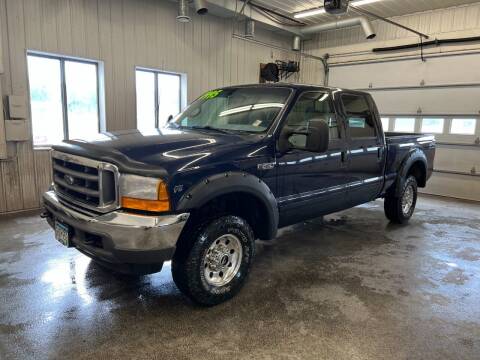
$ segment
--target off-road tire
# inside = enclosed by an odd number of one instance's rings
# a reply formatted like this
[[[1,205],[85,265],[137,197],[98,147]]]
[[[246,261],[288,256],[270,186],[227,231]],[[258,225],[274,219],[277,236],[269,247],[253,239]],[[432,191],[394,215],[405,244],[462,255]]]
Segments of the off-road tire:
[[[211,306],[219,304],[230,299],[239,292],[246,280],[254,257],[255,247],[254,234],[248,223],[243,219],[237,216],[223,216],[217,219],[208,221],[199,226],[197,231],[193,231],[180,239],[177,249],[173,257],[171,266],[173,279],[180,291],[195,302],[204,306]],[[225,235],[233,235],[238,239],[242,249],[238,270],[230,281],[222,286],[213,286],[207,282],[205,272],[205,261],[208,251],[216,240]]]
[[[400,196],[386,196],[384,204],[384,209],[386,217],[393,223],[402,224],[407,223],[412,216],[415,210],[418,194],[416,177],[410,175],[405,182],[399,195]],[[405,210],[405,196],[412,197],[408,203],[412,204]]]

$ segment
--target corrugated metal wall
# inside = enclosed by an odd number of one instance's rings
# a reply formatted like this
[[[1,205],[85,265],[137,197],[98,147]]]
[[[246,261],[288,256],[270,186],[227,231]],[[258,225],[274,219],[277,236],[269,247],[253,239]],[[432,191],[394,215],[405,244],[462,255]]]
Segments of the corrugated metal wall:
[[[105,61],[106,118],[108,130],[135,128],[135,65],[183,73],[187,74],[189,102],[207,89],[225,85],[258,82],[259,63],[280,59],[291,59],[293,54],[232,38],[232,25],[231,20],[210,16],[203,17],[195,16],[190,24],[181,24],[176,21],[176,5],[168,1],[150,0],[0,0],[1,30],[4,47],[3,58],[5,66],[5,74],[1,76],[4,94],[27,94],[27,80],[26,49],[35,50]],[[41,193],[47,188],[50,181],[50,168],[48,151],[33,150],[31,142],[9,143],[8,150],[11,158],[0,165],[0,213],[38,207]],[[257,28],[256,38],[264,42],[288,48],[291,39]]]

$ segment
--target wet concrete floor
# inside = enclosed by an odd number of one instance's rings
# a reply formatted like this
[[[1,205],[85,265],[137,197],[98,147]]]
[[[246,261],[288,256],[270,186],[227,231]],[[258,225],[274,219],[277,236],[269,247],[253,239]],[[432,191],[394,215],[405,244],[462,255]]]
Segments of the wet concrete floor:
[[[146,358],[169,359],[480,359],[480,205],[431,197],[421,197],[415,216],[408,226],[389,225],[383,214],[383,203],[379,201],[327,217],[324,222],[312,221],[283,230],[274,242],[258,242],[256,259],[248,282],[238,296],[227,303],[208,309],[195,306],[179,292],[172,281],[169,264],[158,274],[136,278],[113,275],[99,267],[74,249],[66,249],[56,242],[47,224],[36,215],[9,217],[0,220],[0,359]]]

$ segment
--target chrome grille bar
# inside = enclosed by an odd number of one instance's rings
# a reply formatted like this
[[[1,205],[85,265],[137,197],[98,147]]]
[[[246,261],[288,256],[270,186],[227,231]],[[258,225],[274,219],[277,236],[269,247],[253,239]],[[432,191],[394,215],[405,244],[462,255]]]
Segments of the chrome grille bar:
[[[66,202],[70,203],[83,208],[103,213],[117,209],[119,207],[118,194],[119,173],[117,167],[111,164],[78,156],[56,151],[52,151],[52,167],[55,193]]]

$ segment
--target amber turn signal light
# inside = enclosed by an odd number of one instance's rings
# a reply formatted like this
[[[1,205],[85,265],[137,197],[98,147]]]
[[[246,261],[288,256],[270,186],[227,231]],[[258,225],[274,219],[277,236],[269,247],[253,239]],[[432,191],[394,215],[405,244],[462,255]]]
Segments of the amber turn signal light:
[[[170,210],[170,205],[168,193],[166,185],[163,181],[159,181],[157,190],[158,198],[157,200],[153,200],[141,199],[129,197],[122,197],[121,206],[124,208],[138,210],[156,212],[164,212]]]

